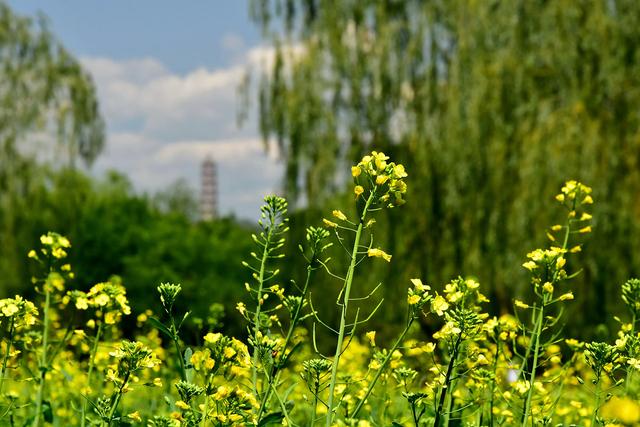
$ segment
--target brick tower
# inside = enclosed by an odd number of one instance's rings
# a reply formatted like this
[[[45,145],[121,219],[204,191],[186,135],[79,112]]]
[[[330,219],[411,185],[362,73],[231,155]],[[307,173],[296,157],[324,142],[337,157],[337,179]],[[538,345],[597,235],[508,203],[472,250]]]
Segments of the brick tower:
[[[200,220],[207,221],[217,218],[218,203],[217,170],[215,162],[209,157],[207,157],[202,164],[200,208]]]

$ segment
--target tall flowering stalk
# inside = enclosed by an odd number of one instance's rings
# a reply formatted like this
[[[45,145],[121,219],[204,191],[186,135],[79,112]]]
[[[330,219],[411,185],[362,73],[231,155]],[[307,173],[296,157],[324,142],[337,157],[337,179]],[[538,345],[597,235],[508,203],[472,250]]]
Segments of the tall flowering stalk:
[[[575,246],[569,250],[570,236],[577,234],[585,234],[591,232],[590,220],[592,216],[586,210],[593,202],[591,195],[591,188],[579,182],[571,180],[565,183],[556,199],[568,210],[565,225],[553,225],[547,235],[552,243],[550,249],[538,249],[528,254],[529,260],[522,265],[531,272],[533,289],[538,301],[531,306],[516,299],[515,304],[517,308],[533,310],[533,326],[530,332],[528,348],[523,358],[522,371],[526,392],[524,400],[521,422],[522,426],[526,427],[532,415],[531,408],[535,389],[534,384],[541,351],[548,343],[542,341],[542,333],[556,323],[557,319],[546,319],[550,306],[556,303],[573,299],[573,292],[565,292],[558,296],[553,295],[561,283],[571,278],[564,269],[566,262],[566,254],[581,251],[581,246]],[[561,246],[553,245],[557,241],[561,242]],[[532,425],[536,423],[532,419]]]
[[[489,301],[479,290],[479,283],[472,279],[464,279],[460,277],[445,285],[444,296],[437,295],[432,302],[432,311],[443,317],[445,321],[444,326],[433,337],[445,344],[448,351],[448,361],[437,400],[435,414],[434,427],[439,427],[448,424],[450,409],[453,403],[453,394],[455,390],[456,376],[462,357],[465,353],[468,343],[479,337],[482,331],[483,321],[489,316],[481,312],[479,303]]]
[[[253,234],[252,238],[259,249],[259,254],[252,252],[253,262],[243,262],[243,266],[251,270],[253,279],[252,284],[246,283],[245,287],[255,302],[255,311],[250,311],[243,302],[238,304],[237,309],[252,324],[249,330],[250,342],[252,349],[252,388],[255,396],[260,396],[263,403],[259,412],[261,416],[272,389],[272,383],[268,378],[268,367],[265,371],[266,362],[265,357],[280,349],[280,342],[271,338],[268,330],[273,324],[280,322],[275,312],[281,308],[282,304],[267,308],[266,303],[271,295],[279,300],[284,300],[284,289],[276,284],[268,286],[279,275],[279,270],[273,267],[274,261],[285,256],[280,251],[285,242],[284,235],[288,232],[287,201],[281,197],[272,195],[266,197],[261,208],[261,217],[258,222],[261,230],[258,235]],[[259,381],[259,377],[265,377],[265,381]]]
[[[38,313],[37,309],[33,303],[19,296],[0,300],[0,327],[6,330],[7,337],[6,342],[6,349],[2,358],[2,365],[0,373],[0,395],[1,395],[7,372],[8,361],[11,355],[16,332],[28,329],[35,324]]]
[[[63,260],[67,257],[67,250],[71,245],[68,239],[54,232],[50,232],[46,235],[41,236],[40,240],[42,245],[39,251],[31,250],[28,255],[46,267],[46,275],[44,279],[34,279],[35,283],[41,285],[40,289],[44,295],[41,347],[38,359],[38,368],[39,374],[37,380],[38,387],[35,402],[35,412],[32,425],[38,427],[41,421],[42,415],[47,373],[52,363],[52,358],[56,353],[49,355],[50,321],[52,305],[64,290],[65,276],[72,279],[73,275],[68,264],[63,264]]]
[[[260,404],[257,417],[258,423],[261,422],[268,407],[272,392],[279,382],[282,371],[296,349],[296,345],[289,349],[289,345],[293,342],[294,332],[302,320],[306,317],[302,311],[306,305],[306,300],[312,276],[324,261],[320,258],[324,250],[332,244],[325,244],[325,240],[329,237],[329,233],[326,229],[319,227],[309,227],[306,231],[306,238],[307,250],[300,246],[301,251],[306,261],[306,279],[299,296],[290,295],[283,298],[283,303],[289,312],[290,318],[289,326],[283,341],[271,356],[271,362],[265,370],[267,385]]]
[[[408,288],[407,298],[408,310],[406,323],[404,328],[392,346],[382,358],[382,361],[364,393],[359,399],[351,415],[354,419],[363,407],[368,398],[372,392],[378,380],[398,350],[415,321],[419,318],[425,305],[432,301],[433,297],[429,292],[431,288],[423,283],[419,278],[411,279],[412,287]],[[417,415],[415,412],[415,401],[411,401],[414,420],[417,426]],[[370,340],[375,344],[375,333],[369,332]]]
[[[121,320],[122,316],[130,314],[131,312],[126,295],[126,289],[122,285],[119,277],[113,275],[108,282],[99,283],[91,287],[88,292],[84,292],[76,290],[68,292],[66,297],[62,300],[73,303],[78,310],[93,310],[95,319],[91,320],[92,324],[96,325],[96,332],[90,350],[87,374],[86,387],[84,391],[86,395],[82,402],[81,413],[81,427],[85,427],[87,420],[88,396],[92,391],[92,379],[98,347],[106,326],[112,326]]]
[[[358,220],[354,223],[349,221],[345,214],[339,211],[334,211],[333,215],[341,224],[324,219],[325,225],[335,229],[338,238],[342,243],[342,239],[338,233],[339,230],[353,232],[355,236],[352,249],[350,253],[350,262],[346,275],[343,279],[343,284],[338,303],[341,307],[340,324],[337,333],[336,351],[333,358],[330,383],[329,387],[328,408],[325,423],[326,427],[331,426],[336,408],[335,395],[338,376],[338,369],[348,325],[352,332],[358,324],[357,318],[352,324],[348,323],[347,318],[355,269],[361,256],[379,257],[389,262],[392,256],[380,249],[372,247],[372,242],[367,246],[362,246],[361,241],[364,229],[374,224],[368,217],[371,212],[386,207],[390,208],[404,203],[403,196],[406,191],[406,185],[403,179],[407,176],[403,166],[392,162],[388,163],[388,157],[383,153],[374,151],[371,155],[365,156],[357,165],[352,167],[352,174],[356,182],[354,189],[358,214]]]

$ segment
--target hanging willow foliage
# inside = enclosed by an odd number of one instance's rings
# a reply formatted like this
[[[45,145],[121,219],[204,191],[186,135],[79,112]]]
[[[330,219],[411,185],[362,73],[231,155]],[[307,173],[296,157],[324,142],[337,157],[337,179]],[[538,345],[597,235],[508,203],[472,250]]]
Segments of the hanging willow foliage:
[[[42,189],[49,185],[46,179],[47,168],[42,161],[53,160],[58,164],[73,168],[79,159],[89,166],[102,151],[104,144],[104,124],[99,111],[96,91],[92,80],[77,60],[70,55],[49,30],[44,16],[36,19],[15,14],[6,3],[0,0],[0,243],[0,271],[4,272],[7,283],[19,281],[17,273],[23,254],[19,242],[26,242],[30,234],[38,232],[29,217],[35,201],[43,194]],[[50,201],[54,205],[77,203],[73,196],[77,183],[70,179],[66,186],[68,193],[62,200]]]
[[[273,68],[260,79],[260,121],[263,138],[276,140],[286,162],[286,188],[289,195],[321,206],[345,181],[334,173],[372,149],[385,151],[407,166],[412,196],[402,213],[390,212],[388,224],[395,263],[386,274],[403,282],[414,274],[440,284],[460,273],[472,275],[491,285],[494,311],[505,307],[511,294],[525,292],[524,270],[516,268],[542,227],[554,220],[542,195],[549,194],[564,180],[572,177],[592,185],[599,204],[594,213],[594,236],[589,244],[605,250],[587,251],[580,263],[587,266],[576,286],[584,287],[573,320],[590,324],[604,322],[607,304],[616,304],[607,288],[640,271],[640,43],[640,3],[634,0],[527,0],[505,1],[445,0],[423,1],[253,0],[252,15],[277,50]]]

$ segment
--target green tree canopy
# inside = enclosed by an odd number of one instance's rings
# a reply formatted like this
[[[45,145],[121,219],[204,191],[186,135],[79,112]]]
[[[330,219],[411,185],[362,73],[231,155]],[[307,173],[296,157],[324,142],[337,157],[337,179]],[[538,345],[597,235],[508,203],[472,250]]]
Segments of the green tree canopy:
[[[346,180],[334,174],[371,149],[383,150],[404,163],[409,173],[408,209],[389,213],[387,246],[396,261],[388,272],[388,282],[396,287],[416,274],[439,285],[460,274],[474,275],[491,288],[495,311],[507,305],[509,294],[527,292],[521,263],[526,253],[543,242],[544,228],[557,221],[560,211],[548,207],[561,182],[574,177],[594,187],[596,229],[579,262],[585,267],[580,284],[588,296],[577,302],[576,321],[604,322],[606,306],[616,305],[619,284],[640,270],[640,136],[638,108],[640,101],[640,3],[634,0],[484,1],[462,0],[447,1],[379,0],[351,1],[319,0],[253,0],[253,17],[277,50],[273,68],[262,77],[259,91],[262,134],[276,139],[287,163],[286,184],[290,196],[321,206]]]

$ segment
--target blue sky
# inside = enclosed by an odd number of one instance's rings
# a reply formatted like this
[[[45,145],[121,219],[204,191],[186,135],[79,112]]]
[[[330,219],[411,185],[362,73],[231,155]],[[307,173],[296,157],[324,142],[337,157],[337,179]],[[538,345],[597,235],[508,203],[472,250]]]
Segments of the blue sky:
[[[110,169],[116,169],[128,174],[139,191],[156,191],[180,178],[186,179],[197,191],[200,161],[210,154],[219,164],[220,209],[223,214],[233,213],[242,218],[256,218],[262,195],[278,190],[281,168],[273,153],[266,153],[257,132],[255,109],[244,127],[238,129],[236,117],[238,107],[237,86],[248,71],[255,75],[268,67],[272,52],[269,46],[262,43],[259,29],[249,18],[248,1],[222,0],[193,0],[180,2],[160,0],[110,1],[86,0],[47,1],[43,0],[11,0],[7,3],[18,13],[30,15],[41,12],[47,15],[52,32],[85,66],[93,76],[97,86],[102,111],[107,123],[107,148],[94,167],[95,175]]]

